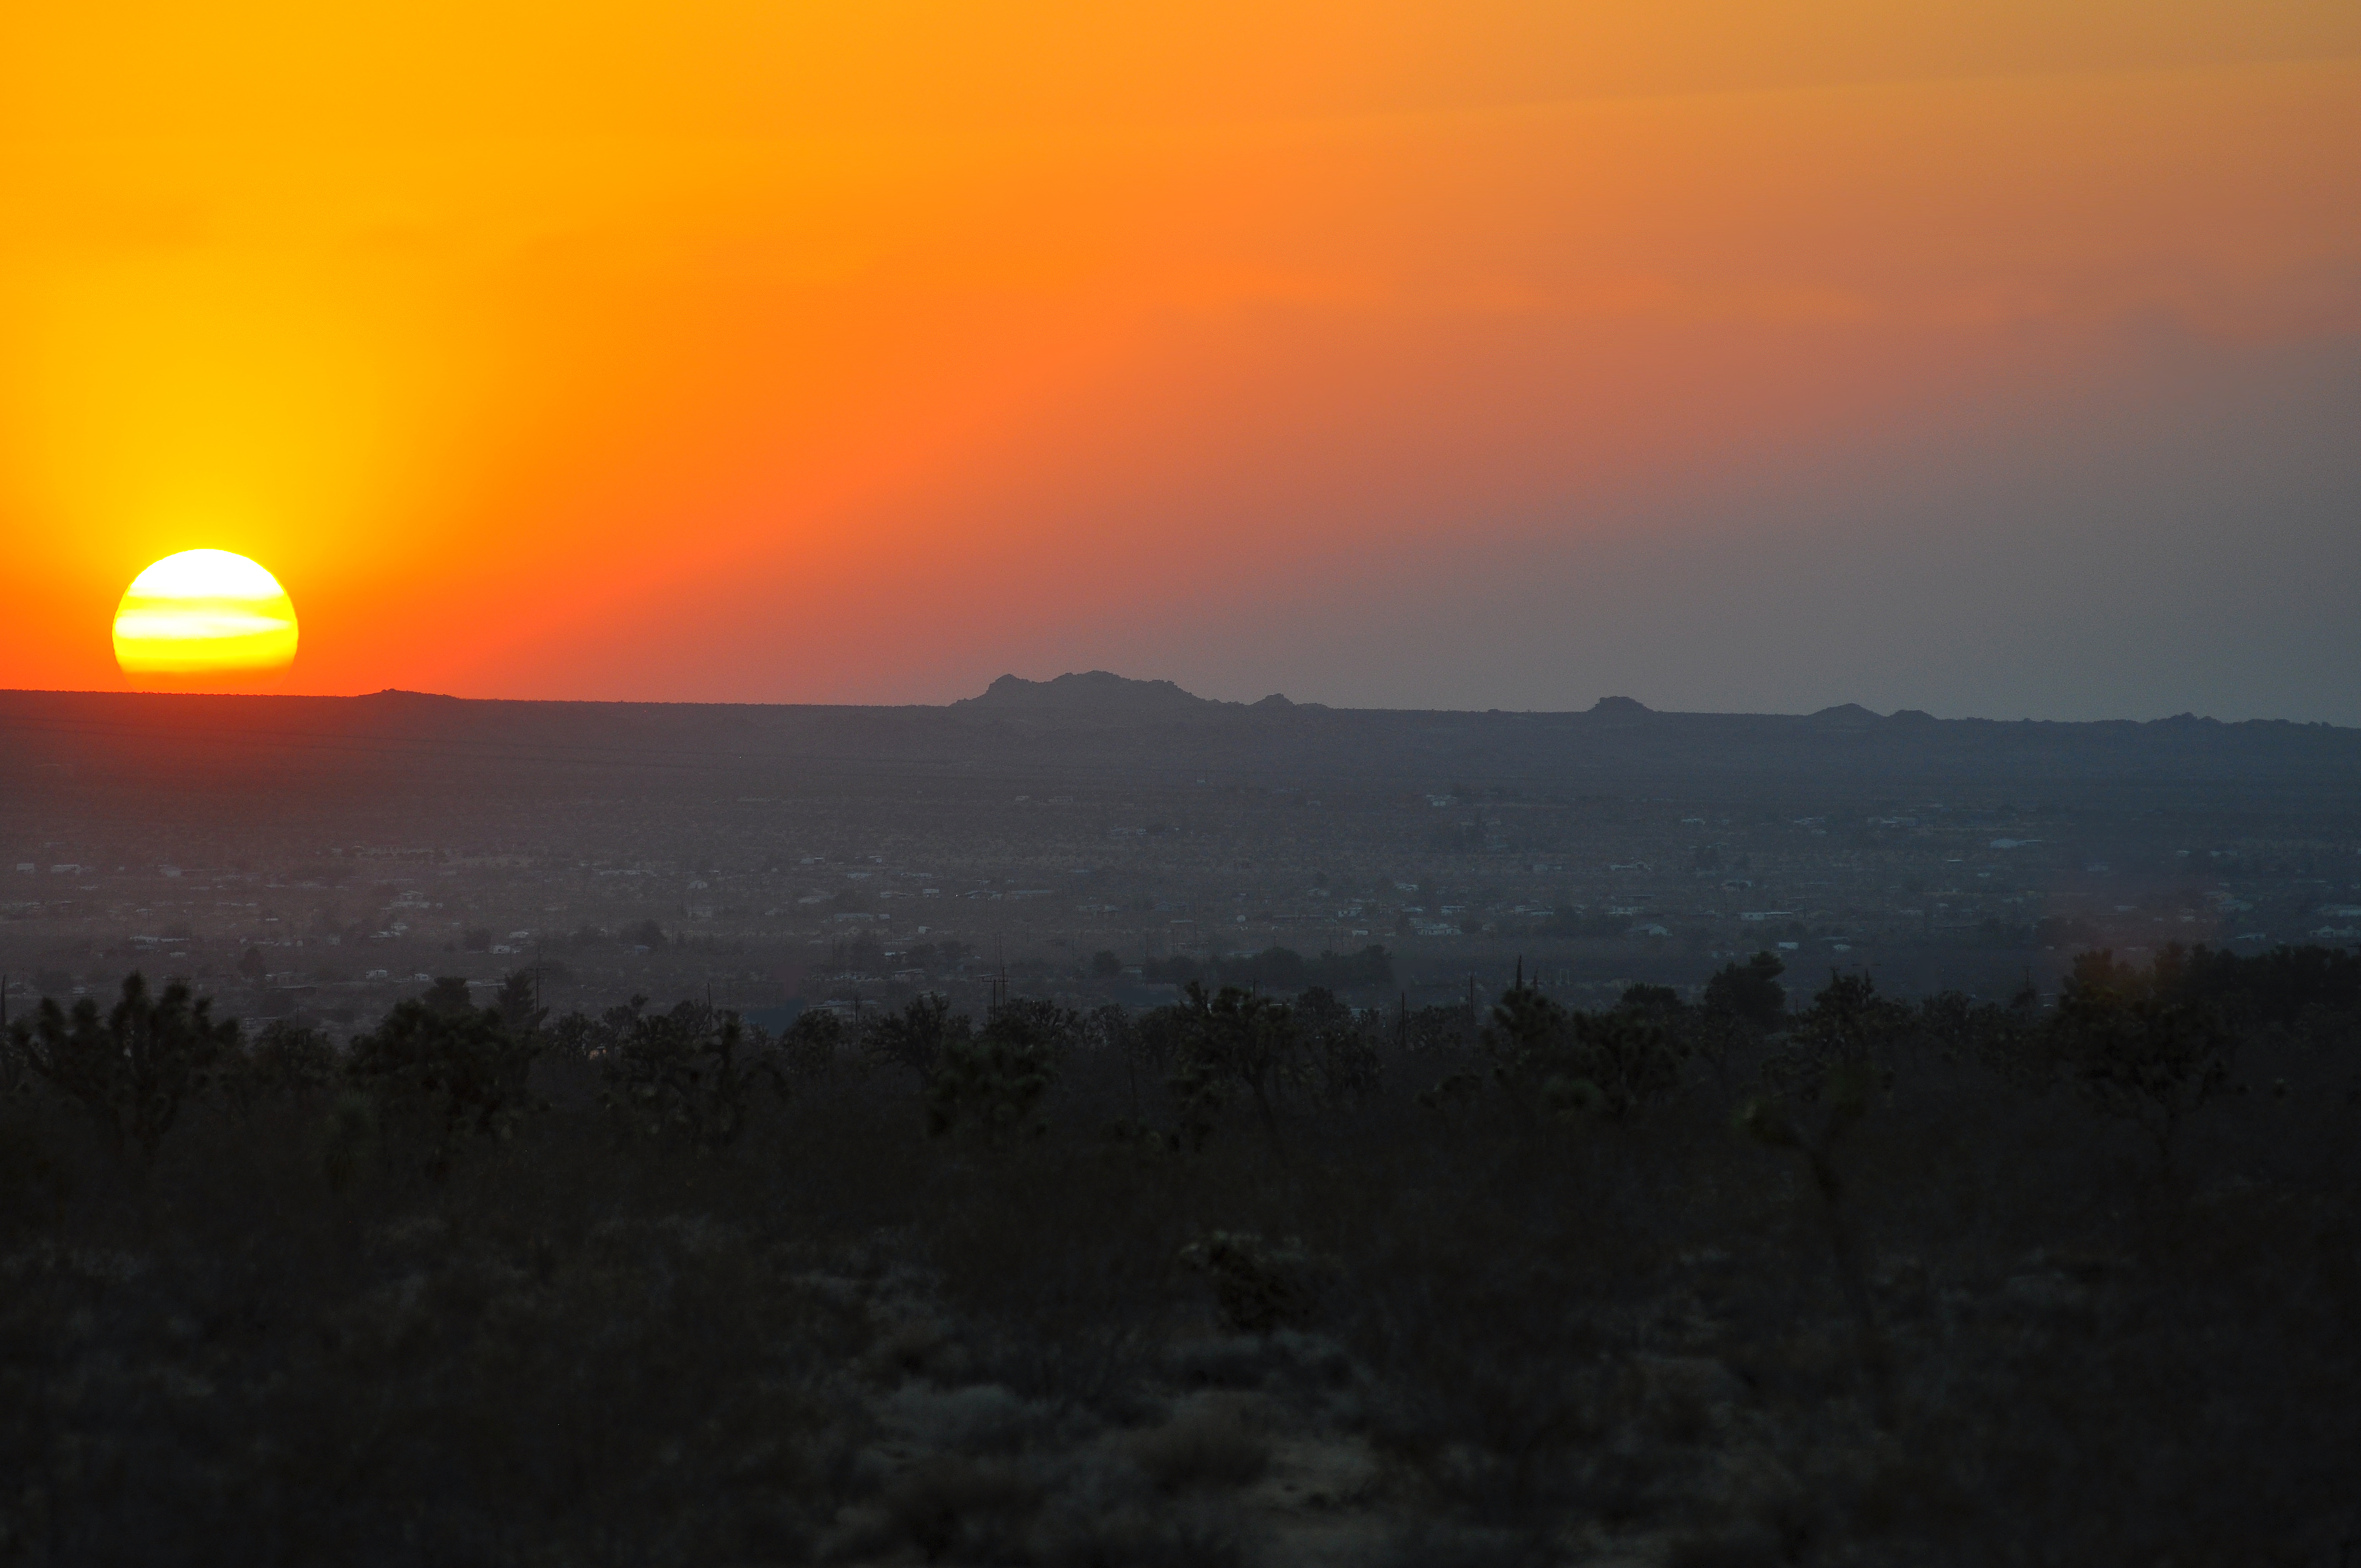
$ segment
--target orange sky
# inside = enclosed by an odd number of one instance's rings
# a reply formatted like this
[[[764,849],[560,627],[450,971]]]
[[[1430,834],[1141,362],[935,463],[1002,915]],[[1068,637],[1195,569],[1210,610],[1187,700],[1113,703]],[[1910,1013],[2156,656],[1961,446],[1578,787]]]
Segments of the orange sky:
[[[142,565],[186,547],[249,554],[288,586],[304,626],[290,690],[788,700],[943,700],[1001,673],[1108,666],[1224,696],[1557,707],[1617,689],[1672,707],[1917,706],[2015,716],[2202,708],[2361,720],[2361,648],[2334,586],[2361,532],[2350,430],[2361,427],[2361,8],[2346,4],[1339,4],[403,5],[99,3],[0,15],[0,527],[10,545],[0,685],[115,687],[108,619]],[[1999,556],[2092,574],[2081,593],[1986,566]]]

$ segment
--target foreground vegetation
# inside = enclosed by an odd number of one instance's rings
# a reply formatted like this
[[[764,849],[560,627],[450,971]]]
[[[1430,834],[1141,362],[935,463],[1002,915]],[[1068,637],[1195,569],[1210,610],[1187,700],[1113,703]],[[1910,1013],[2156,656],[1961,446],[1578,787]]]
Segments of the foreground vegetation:
[[[927,998],[851,1036],[826,1014],[774,1040],[699,1005],[547,1018],[521,978],[487,1009],[446,981],[341,1051],[283,1024],[244,1032],[175,984],[19,1021],[0,1063],[0,1550],[6,1562],[1281,1563],[2340,1563],[2359,1550],[2361,963],[2317,949],[2243,959],[2198,949],[2138,970],[2091,954],[2059,997],[1896,1003],[1848,975],[1792,1007],[1775,959],[1727,969],[1697,1002],[1638,987],[1610,1014],[1577,1014],[1521,983],[1488,1011],[1355,1012],[1316,989],[1287,1002],[1229,988],[1142,1015],[1014,1000],[972,1021]]]

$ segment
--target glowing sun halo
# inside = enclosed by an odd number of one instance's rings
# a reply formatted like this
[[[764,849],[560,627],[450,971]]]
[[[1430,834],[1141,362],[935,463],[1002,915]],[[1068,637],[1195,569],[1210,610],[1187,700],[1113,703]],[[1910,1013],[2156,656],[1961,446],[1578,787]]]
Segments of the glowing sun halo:
[[[114,620],[114,646],[119,667],[135,680],[162,684],[271,675],[287,669],[296,654],[299,630],[291,601],[276,578],[252,560],[228,552],[203,549],[180,553],[154,563],[136,577],[123,597]]]

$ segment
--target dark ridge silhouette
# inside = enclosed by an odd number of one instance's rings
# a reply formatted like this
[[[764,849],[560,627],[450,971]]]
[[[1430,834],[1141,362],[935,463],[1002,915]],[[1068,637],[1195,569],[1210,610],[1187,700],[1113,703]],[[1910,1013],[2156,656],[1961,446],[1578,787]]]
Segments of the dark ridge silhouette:
[[[939,707],[502,701],[388,691],[357,698],[0,691],[0,776],[250,787],[259,781],[293,787],[340,777],[394,791],[497,773],[512,784],[592,772],[767,772],[787,765],[799,773],[1191,778],[1422,790],[1468,777],[1543,792],[1638,793],[1733,786],[1843,799],[1970,792],[2126,805],[2181,796],[2346,815],[2361,784],[2361,730],[2275,720],[2018,721],[1938,719],[1910,709],[1884,718],[1852,704],[1806,716],[1669,713],[1613,696],[1583,712],[1482,712],[1334,708],[1270,697],[1251,705],[1202,699],[1173,684],[1093,672],[1038,682],[1005,675],[981,696]]]
[[[1813,723],[1823,728],[1863,729],[1877,726],[1886,722],[1878,714],[1858,704],[1848,703],[1820,709],[1808,717]]]
[[[980,696],[953,702],[954,709],[1101,710],[1114,712],[1200,711],[1219,707],[1239,707],[1196,696],[1169,680],[1138,680],[1101,670],[1062,674],[1048,681],[1031,681],[1011,674],[998,678]]]

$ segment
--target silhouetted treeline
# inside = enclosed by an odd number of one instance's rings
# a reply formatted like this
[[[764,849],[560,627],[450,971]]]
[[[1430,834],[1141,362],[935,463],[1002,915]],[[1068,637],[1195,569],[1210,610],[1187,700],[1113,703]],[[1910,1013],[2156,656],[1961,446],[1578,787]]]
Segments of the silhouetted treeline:
[[[276,1021],[249,1036],[177,981],[157,994],[134,973],[110,1012],[86,997],[69,1010],[49,998],[9,1033],[5,1081],[17,1096],[47,1094],[89,1119],[107,1146],[151,1160],[186,1103],[208,1101],[247,1115],[261,1101],[342,1092],[428,1130],[429,1168],[443,1169],[464,1134],[504,1134],[542,1102],[527,1086],[534,1069],[599,1085],[597,1102],[654,1135],[684,1130],[698,1145],[728,1145],[742,1131],[755,1085],[786,1097],[796,1081],[833,1077],[850,1062],[906,1068],[939,1105],[939,1131],[961,1124],[957,1105],[991,1103],[980,1124],[1016,1125],[1077,1052],[1119,1056],[1167,1090],[1174,1114],[1168,1140],[1202,1146],[1205,1106],[1233,1097],[1250,1102],[1277,1143],[1276,1105],[1377,1092],[1389,1052],[1409,1062],[1440,1053],[1478,1060],[1423,1093],[1426,1103],[1495,1089],[1532,1113],[1599,1109],[1615,1120],[1705,1074],[1724,1089],[1747,1067],[1782,1093],[1838,1069],[1870,1071],[1889,1087],[1899,1059],[1934,1053],[2042,1086],[2069,1082],[2134,1120],[2180,1121],[2220,1088],[2240,1039],[2276,1030],[2342,1045],[2361,1019],[2361,958],[2339,948],[2285,948],[2256,956],[2169,946],[2141,968],[2103,951],[2082,954],[2051,1008],[2029,987],[2003,1003],[1944,992],[1910,1005],[1880,996],[1865,975],[1835,973],[1802,1012],[1790,1012],[1783,962],[1767,952],[1718,970],[1692,1003],[1669,987],[1632,984],[1609,1011],[1575,1012],[1521,980],[1492,1007],[1351,1008],[1318,980],[1376,985],[1391,973],[1382,947],[1307,961],[1284,948],[1208,966],[1219,989],[1190,974],[1181,1003],[1135,1014],[1114,1003],[1085,1014],[1042,999],[1010,998],[978,1024],[930,992],[851,1029],[834,1012],[812,1011],[777,1038],[710,1004],[689,1002],[653,1014],[641,997],[601,1013],[549,1019],[528,972],[511,974],[489,1006],[473,1006],[464,980],[442,979],[335,1054],[314,1031]]]
[[[1723,968],[1696,997],[1635,984],[1608,1009],[1576,1010],[1521,980],[1489,1006],[1354,1008],[1326,986],[1214,974],[1146,1013],[1001,995],[979,1017],[929,994],[856,1021],[817,1008],[774,1036],[701,1002],[547,1014],[521,974],[478,1007],[461,981],[440,981],[340,1048],[293,1023],[245,1029],[182,985],[130,977],[111,1002],[45,1003],[8,1031],[0,1073],[0,1555],[16,1562],[949,1562],[1230,1565],[1313,1553],[1389,1563],[1530,1563],[1614,1552],[1677,1563],[2330,1563],[2354,1536],[2349,1456],[2360,1449],[2360,994],[2352,954],[2312,948],[2246,958],[2197,948],[2136,965],[2089,952],[2055,996],[1889,998],[1858,972],[1803,989],[1770,953]]]

